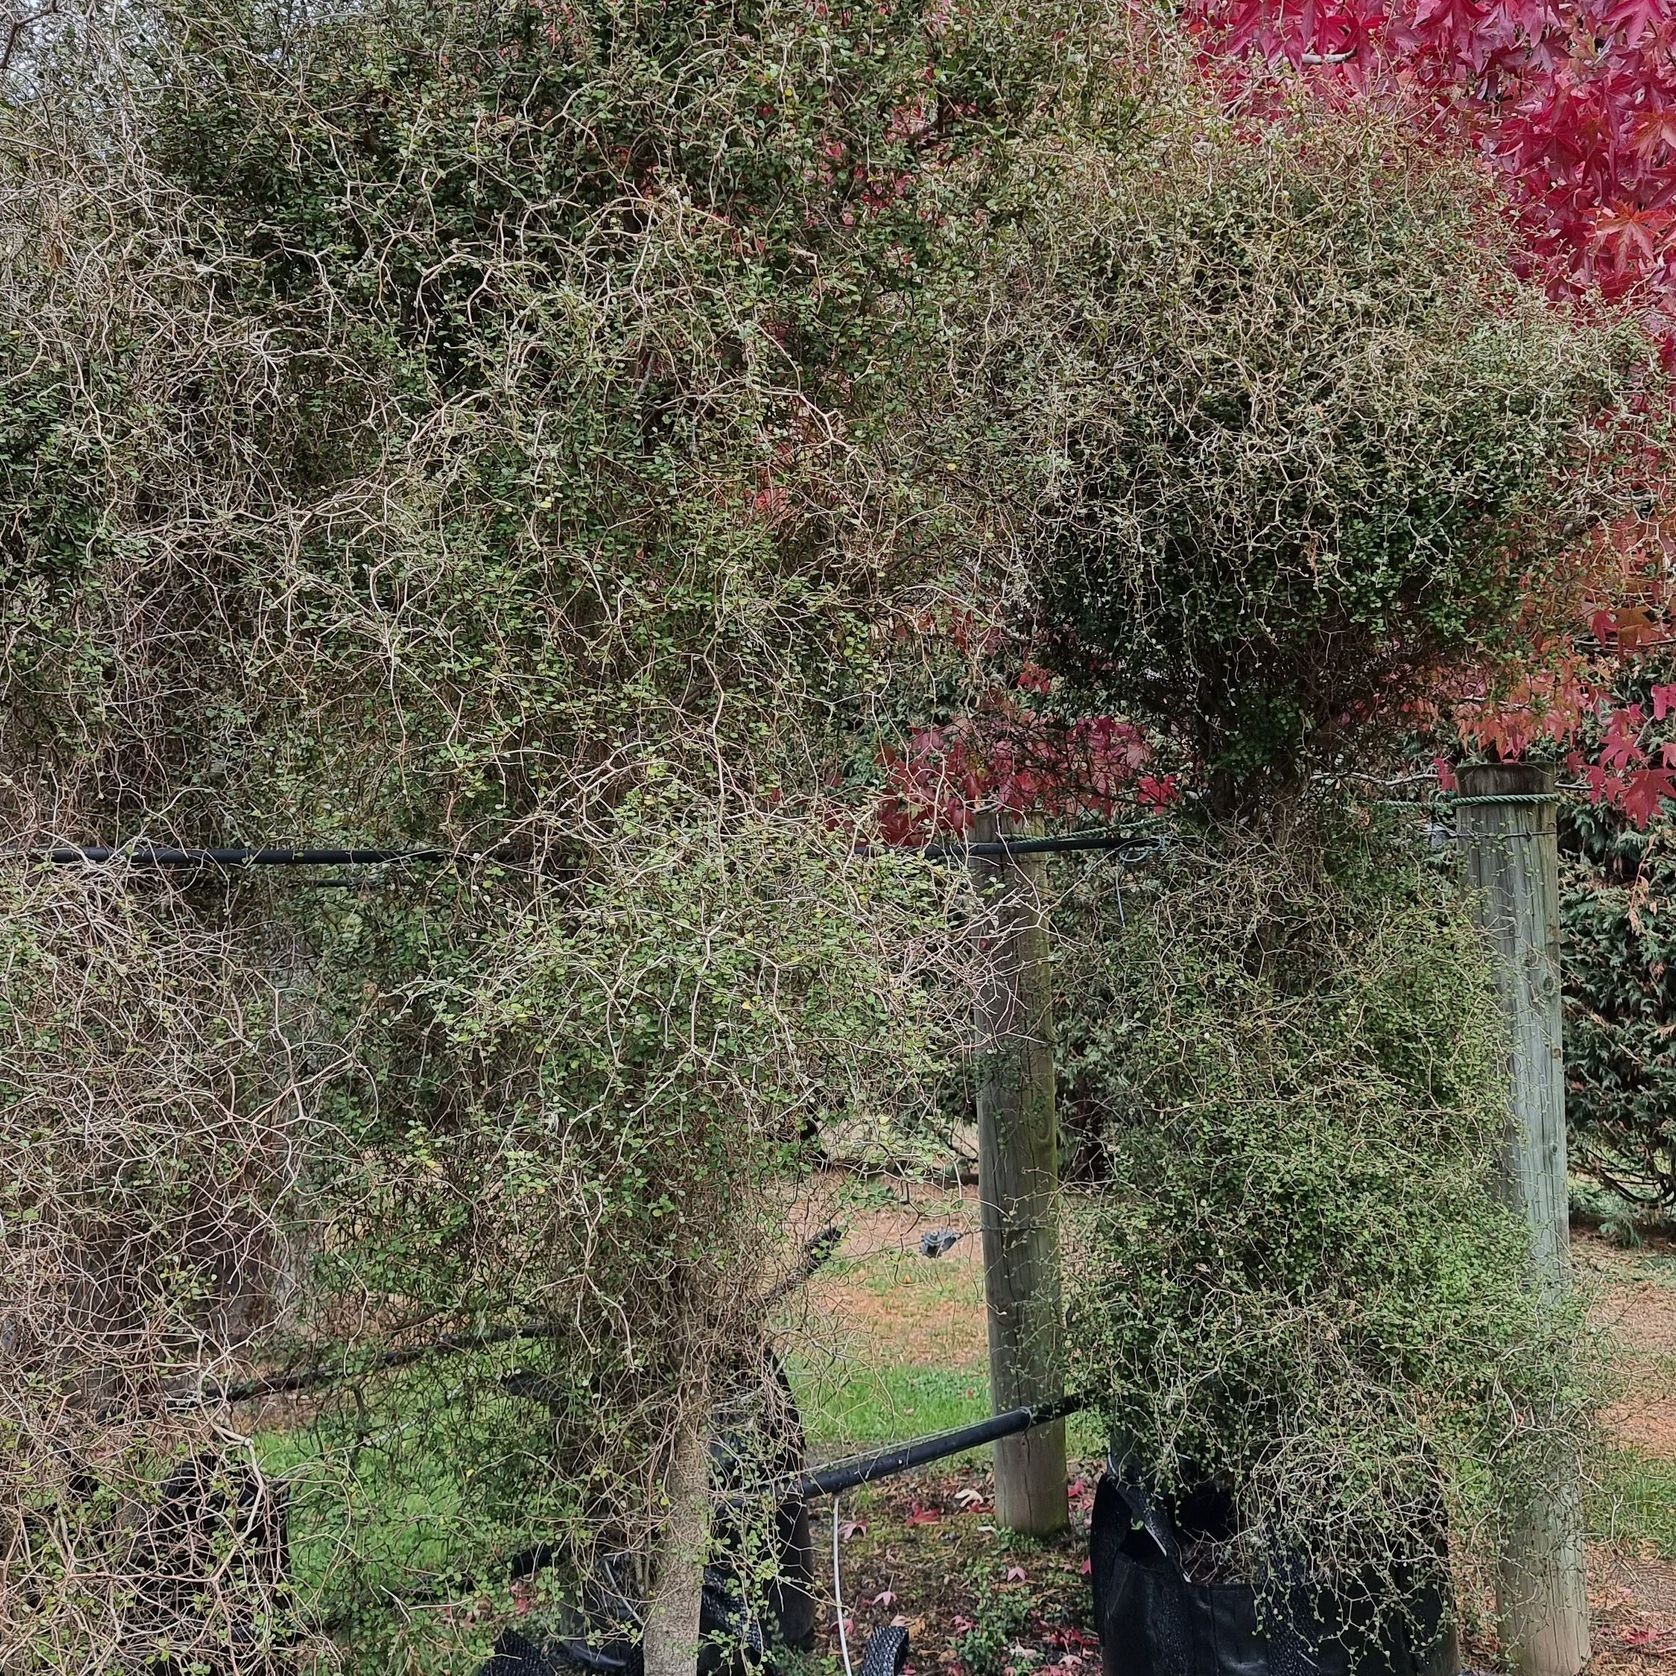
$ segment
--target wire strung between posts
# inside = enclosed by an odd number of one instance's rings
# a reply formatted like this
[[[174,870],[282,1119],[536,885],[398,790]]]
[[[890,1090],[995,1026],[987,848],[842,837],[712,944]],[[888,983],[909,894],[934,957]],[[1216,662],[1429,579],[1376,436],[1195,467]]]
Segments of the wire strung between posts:
[[[542,1321],[530,1321],[471,1333],[447,1333],[416,1344],[392,1348],[352,1365],[316,1364],[287,1372],[256,1376],[238,1383],[206,1386],[193,1392],[166,1399],[166,1407],[178,1410],[251,1401],[279,1395],[297,1394],[411,1365],[432,1355],[452,1355],[515,1341],[556,1337],[557,1329]],[[842,1239],[843,1228],[832,1224],[806,1241],[797,1266],[760,1300],[765,1312],[809,1279],[832,1257]]]
[[[933,844],[906,853],[923,855],[926,859],[960,861],[968,858],[1001,859],[1018,856],[1082,852],[1119,851],[1135,852],[1136,859],[1168,849],[1175,841],[1167,834],[1140,834],[1080,833],[1053,837],[1006,839],[961,845]],[[876,849],[868,853],[885,854],[891,851]]]
[[[494,863],[520,859],[508,850],[456,851],[439,848],[390,849],[365,847],[345,848],[227,847],[193,848],[140,845],[136,846],[62,846],[21,852],[18,859],[56,865],[98,865],[121,864],[155,868],[417,864]]]
[[[835,1494],[831,1511],[832,1531],[832,1566],[835,1614],[839,1635],[841,1656],[846,1676],[854,1676],[849,1651],[842,1592],[840,1546],[840,1498]]]
[[[528,851],[493,847],[482,850],[452,850],[438,847],[410,848],[177,847],[145,845],[66,845],[10,852],[4,859],[53,865],[121,865],[157,869],[417,865],[504,865],[531,860]],[[916,847],[865,846],[858,853],[873,856],[901,855],[948,862],[1082,852],[1128,852],[1123,858],[1128,865],[1169,848],[1173,841],[1168,835],[1090,832],[1048,837],[1020,838],[962,844],[934,843]],[[580,862],[556,863],[557,871],[581,871]]]

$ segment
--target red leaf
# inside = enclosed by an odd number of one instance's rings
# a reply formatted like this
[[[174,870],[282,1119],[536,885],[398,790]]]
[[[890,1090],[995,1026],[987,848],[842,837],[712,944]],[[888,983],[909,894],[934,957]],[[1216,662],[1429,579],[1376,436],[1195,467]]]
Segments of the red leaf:
[[[1621,802],[1625,815],[1639,828],[1645,828],[1657,812],[1661,800],[1676,797],[1676,776],[1670,769],[1638,769],[1626,775]]]
[[[1179,800],[1179,787],[1175,776],[1171,774],[1161,777],[1143,776],[1137,784],[1137,802],[1144,808],[1166,808]]]
[[[1661,1654],[1676,1650],[1676,1638],[1670,1631],[1651,1624],[1642,1624],[1623,1628],[1618,1637],[1620,1644],[1634,1651],[1651,1654]],[[1660,1645],[1661,1639],[1666,1641],[1666,1645]]]
[[[1599,761],[1608,769],[1621,770],[1644,763],[1646,754],[1639,741],[1638,735],[1643,722],[1643,712],[1638,704],[1615,710],[1609,719],[1606,733],[1600,748]]]
[[[1656,30],[1663,19],[1667,0],[1621,0],[1603,21],[1607,29],[1621,32],[1628,44],[1638,43],[1643,35],[1650,30]]]

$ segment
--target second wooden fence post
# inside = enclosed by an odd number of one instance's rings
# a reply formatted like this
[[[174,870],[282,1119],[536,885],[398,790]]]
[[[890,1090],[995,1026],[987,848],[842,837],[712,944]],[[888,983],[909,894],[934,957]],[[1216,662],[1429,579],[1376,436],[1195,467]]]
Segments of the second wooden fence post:
[[[1503,1197],[1524,1217],[1532,1236],[1533,1284],[1556,1296],[1569,1286],[1568,1190],[1559,954],[1557,817],[1553,770],[1525,763],[1465,766],[1459,775],[1458,834],[1478,916],[1496,949],[1498,986],[1510,1029],[1511,1113],[1498,1170]],[[1502,1556],[1501,1609],[1508,1651],[1518,1676],[1576,1676],[1590,1658],[1580,1488],[1575,1472],[1560,1465],[1542,1494],[1509,1531]]]
[[[973,858],[974,875],[995,922],[979,1004],[980,1060],[977,1094],[981,1219],[986,1287],[992,1406],[996,1412],[1053,1399],[1061,1395],[1061,1303],[1057,1230],[1059,1172],[1048,933],[1040,857]],[[1064,1528],[1068,1522],[1066,1447],[1063,1421],[995,1443],[996,1519],[1004,1528],[1041,1535]],[[1007,832],[992,816],[979,816],[972,832],[974,842],[993,842]]]

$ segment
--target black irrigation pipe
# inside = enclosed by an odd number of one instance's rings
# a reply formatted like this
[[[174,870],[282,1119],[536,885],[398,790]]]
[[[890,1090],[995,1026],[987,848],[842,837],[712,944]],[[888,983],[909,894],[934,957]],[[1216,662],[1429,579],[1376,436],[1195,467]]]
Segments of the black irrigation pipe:
[[[213,1387],[171,1400],[170,1406],[177,1408],[239,1403],[281,1395],[295,1394],[357,1379],[368,1374],[402,1368],[436,1354],[454,1354],[515,1341],[555,1336],[555,1329],[545,1323],[529,1322],[472,1334],[448,1334],[411,1346],[394,1348],[352,1366],[314,1366],[287,1373],[259,1377],[233,1385]]]
[[[1088,1396],[1066,1396],[1049,1402],[1012,1409],[973,1424],[899,1443],[871,1453],[821,1467],[797,1478],[779,1477],[720,1498],[725,1505],[738,1506],[772,1500],[778,1505],[833,1495],[1051,1423],[1092,1406]],[[561,1552],[549,1543],[538,1543],[508,1558],[497,1582],[521,1582],[558,1562]],[[425,1595],[394,1597],[407,1606],[435,1604],[444,1600],[465,1598],[492,1586],[482,1578],[467,1575]]]
[[[904,1442],[816,1469],[793,1481],[778,1480],[740,1493],[740,1499],[777,1493],[797,1500],[832,1495],[976,1448],[1064,1418],[1091,1406],[1092,1399],[1085,1396],[1066,1396],[1049,1402],[1012,1409],[966,1426]]]
[[[1013,856],[1104,851],[1136,851],[1146,855],[1166,849],[1174,841],[1164,835],[1083,833],[1060,836],[980,842],[966,845],[928,845],[915,852],[929,859],[958,861],[969,857],[1002,859]]]
[[[515,1341],[555,1337],[558,1330],[545,1323],[532,1321],[473,1333],[449,1333],[412,1345],[393,1348],[353,1365],[318,1364],[286,1373],[258,1376],[236,1384],[213,1386],[171,1400],[170,1406],[178,1409],[247,1402],[275,1396],[300,1393],[411,1365],[433,1355],[450,1355]],[[764,1309],[770,1307],[813,1276],[833,1256],[844,1231],[836,1225],[827,1227],[807,1241],[798,1264],[763,1300]]]
[[[344,848],[108,846],[59,846],[15,852],[4,858],[53,865],[105,865],[119,863],[148,868],[233,868],[271,866],[335,866],[490,864],[529,859],[528,853],[491,848],[479,851],[458,851],[441,848]],[[1136,851],[1145,856],[1168,846],[1165,836],[1104,833],[1079,833],[1053,837],[1024,838],[967,844],[935,843],[915,848],[874,846],[863,852],[872,855],[918,855],[934,862],[1080,852]],[[578,870],[579,863],[560,864],[561,870]]]

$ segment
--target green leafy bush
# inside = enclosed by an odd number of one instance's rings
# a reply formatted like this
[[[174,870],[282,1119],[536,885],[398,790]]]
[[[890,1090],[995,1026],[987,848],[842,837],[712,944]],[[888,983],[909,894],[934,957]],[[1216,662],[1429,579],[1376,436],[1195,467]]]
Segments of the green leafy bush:
[[[1593,1176],[1618,1197],[1625,1227],[1676,1217],[1676,943],[1672,911],[1676,874],[1670,822],[1661,819],[1641,830],[1611,811],[1580,805],[1567,808],[1562,839],[1561,947],[1564,988],[1568,1126],[1573,1166]]]
[[[1540,1302],[1522,1223],[1496,1200],[1490,1177],[1504,1119],[1502,1028],[1483,949],[1461,902],[1420,859],[1385,841],[1339,840],[1326,860],[1299,833],[1282,849],[1247,841],[1210,841],[1126,896],[1126,921],[1077,949],[1065,977],[1078,1021],[1066,1074],[1100,1112],[1101,1184],[1072,1205],[1071,1335],[1076,1376],[1101,1398],[1119,1444],[1166,1487],[1213,1479],[1236,1497],[1244,1532],[1225,1564],[1268,1585],[1297,1573],[1346,1592],[1366,1587],[1385,1611],[1401,1603],[1405,1571],[1435,1574],[1443,1534],[1458,1567],[1492,1558],[1499,1524],[1587,1434],[1595,1387],[1578,1307]]]
[[[1577,531],[1619,503],[1640,423],[1629,412],[1648,358],[1630,321],[1582,320],[1543,299],[1515,270],[1478,184],[1382,119],[1315,104],[1266,119],[1229,117],[1167,77],[1094,125],[1033,149],[1014,179],[1036,208],[1001,245],[957,411],[996,495],[1013,497],[1011,533],[1039,659],[1060,675],[1063,704],[1111,710],[1160,731],[1203,782],[1217,813],[1248,815],[1319,770],[1390,748],[1461,668],[1524,652],[1532,618],[1570,594]]]

